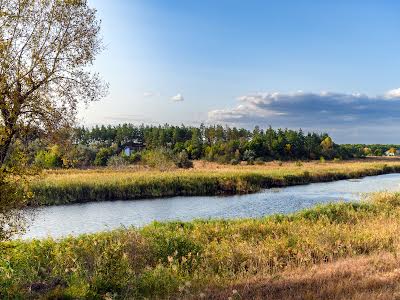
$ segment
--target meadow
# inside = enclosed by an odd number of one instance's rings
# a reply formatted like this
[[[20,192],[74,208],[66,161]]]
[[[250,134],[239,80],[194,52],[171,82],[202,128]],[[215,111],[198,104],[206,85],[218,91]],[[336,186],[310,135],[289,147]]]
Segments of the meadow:
[[[277,215],[256,219],[154,223],[140,229],[131,228],[54,240],[13,241],[0,243],[0,298],[87,299],[215,299],[282,299],[343,298],[362,299],[381,296],[385,299],[399,291],[399,260],[397,256],[400,244],[398,233],[400,229],[400,194],[390,193],[372,194],[368,199],[357,203],[338,203],[319,206],[289,215]]]
[[[49,205],[86,202],[90,201],[121,200],[177,196],[193,196],[252,193],[267,188],[345,179],[396,172],[400,172],[400,162],[396,159],[363,159],[365,160],[341,161],[281,162],[277,161],[255,165],[224,165],[200,161],[196,161],[193,169],[171,169],[161,170],[139,166],[121,169],[103,168],[84,170],[73,169],[67,170],[48,170],[39,178],[34,180],[32,186],[35,204],[42,205]]]

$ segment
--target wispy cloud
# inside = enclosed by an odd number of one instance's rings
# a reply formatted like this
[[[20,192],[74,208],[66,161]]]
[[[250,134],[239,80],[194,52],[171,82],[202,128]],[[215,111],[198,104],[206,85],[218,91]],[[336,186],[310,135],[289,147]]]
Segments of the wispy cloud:
[[[144,92],[143,95],[143,97],[148,98],[153,97],[155,94],[152,92]]]
[[[171,100],[177,102],[184,101],[184,98],[182,94],[179,93],[171,97]]]
[[[143,93],[143,97],[147,98],[158,97],[160,96],[160,93],[158,92],[147,91]]]
[[[324,92],[316,93],[299,91],[294,93],[259,93],[246,95],[239,97],[237,105],[231,108],[219,109],[208,112],[208,121],[212,123],[225,123],[248,127],[256,125],[264,126],[269,125],[283,127],[308,128],[316,130],[340,130],[345,128],[364,127],[375,127],[383,130],[394,123],[400,124],[400,89],[394,89],[381,96],[370,96],[358,93],[351,94]]]
[[[114,115],[109,115],[104,117],[102,121],[103,124],[113,124],[128,123],[137,124],[146,123],[150,123],[152,120],[142,115],[134,114],[112,114]]]

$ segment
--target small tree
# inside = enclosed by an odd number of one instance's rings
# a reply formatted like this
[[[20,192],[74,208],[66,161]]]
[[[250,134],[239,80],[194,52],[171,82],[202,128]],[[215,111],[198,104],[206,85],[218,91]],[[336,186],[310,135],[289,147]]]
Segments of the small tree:
[[[334,144],[331,138],[332,137],[327,136],[321,143],[322,153],[323,154],[327,157],[332,157],[334,148]]]
[[[87,67],[91,65],[102,46],[99,36],[100,24],[96,17],[96,10],[90,8],[84,0],[0,0],[0,181],[1,187],[0,204],[12,203],[21,196],[11,192],[6,192],[2,190],[14,189],[14,182],[9,179],[21,174],[22,169],[16,169],[9,161],[13,154],[11,150],[13,143],[23,130],[27,130],[32,127],[39,127],[46,131],[52,130],[71,123],[75,120],[77,105],[80,101],[88,102],[96,100],[105,95],[108,86],[99,79],[98,74],[89,72]],[[14,209],[8,205],[0,208],[0,220],[11,220]],[[21,187],[21,182],[16,185]]]

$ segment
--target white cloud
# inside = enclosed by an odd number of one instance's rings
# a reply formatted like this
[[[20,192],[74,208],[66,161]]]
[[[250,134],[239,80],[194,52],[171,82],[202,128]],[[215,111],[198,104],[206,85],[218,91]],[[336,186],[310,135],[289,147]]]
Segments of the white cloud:
[[[388,92],[385,93],[385,98],[388,99],[400,99],[400,88],[396,88],[398,89],[393,89],[388,91]]]
[[[172,97],[171,96],[171,100],[177,102],[184,101],[184,98],[182,94],[178,93],[178,94]]]

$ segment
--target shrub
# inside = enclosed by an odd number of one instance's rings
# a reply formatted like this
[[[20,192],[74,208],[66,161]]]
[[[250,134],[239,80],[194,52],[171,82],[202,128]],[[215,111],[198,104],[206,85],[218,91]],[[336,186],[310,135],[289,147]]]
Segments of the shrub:
[[[75,161],[75,163],[74,167],[87,167],[92,165],[96,157],[96,153],[95,149],[92,148],[87,146],[81,145],[77,145],[79,146],[76,146],[71,156]]]
[[[138,163],[142,160],[142,156],[140,152],[135,152],[137,153],[133,153],[128,157],[129,163],[136,164],[134,163]]]
[[[243,160],[248,162],[248,164],[252,164],[254,162],[255,156],[255,152],[252,150],[246,150],[243,155]]]
[[[113,155],[113,152],[111,148],[99,148],[101,149],[97,152],[96,157],[94,161],[94,164],[97,166],[106,166],[107,164],[108,159]]]
[[[35,157],[35,165],[42,168],[46,168],[48,169],[53,168],[57,168],[62,167],[63,163],[60,155],[59,148],[57,145],[55,145],[46,151],[43,150],[39,151]]]
[[[107,166],[112,167],[123,167],[128,165],[128,159],[120,155],[114,155],[109,158],[107,162]]]
[[[241,162],[237,159],[232,159],[230,162],[231,165],[237,165]]]
[[[193,166],[193,162],[189,160],[189,158],[188,153],[184,150],[182,151],[176,155],[175,159],[175,163],[178,168],[186,168],[184,169],[192,168]]]
[[[172,169],[176,167],[176,166],[173,160],[173,155],[171,152],[164,148],[160,148],[160,149],[149,150],[145,151],[142,157],[142,159],[143,163],[149,166],[149,167],[156,168],[163,171],[164,170]]]

